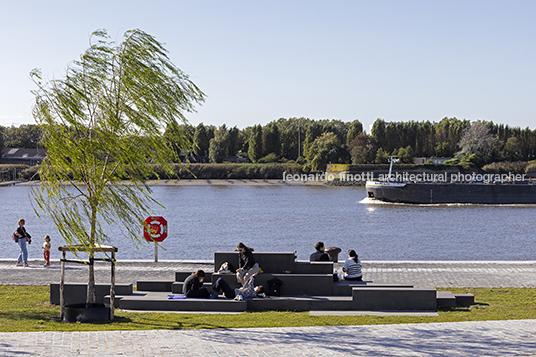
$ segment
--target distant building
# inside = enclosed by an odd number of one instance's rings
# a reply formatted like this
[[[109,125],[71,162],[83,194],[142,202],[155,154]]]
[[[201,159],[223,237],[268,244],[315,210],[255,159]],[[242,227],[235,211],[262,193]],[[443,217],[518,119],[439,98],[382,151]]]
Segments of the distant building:
[[[3,148],[2,156],[0,158],[0,164],[23,164],[27,165],[32,166],[39,164],[42,160],[46,158],[46,150],[44,149],[9,148]]]
[[[442,164],[449,160],[454,159],[460,159],[453,157],[415,157],[414,160],[414,164],[424,164],[428,162],[430,159],[433,164]]]

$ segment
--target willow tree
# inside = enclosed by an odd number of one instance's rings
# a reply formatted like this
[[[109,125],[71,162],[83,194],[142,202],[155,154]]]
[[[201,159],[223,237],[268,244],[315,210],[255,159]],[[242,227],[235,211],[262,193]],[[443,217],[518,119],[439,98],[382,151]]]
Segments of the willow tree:
[[[145,181],[151,177],[158,177],[158,172],[172,172],[171,163],[176,152],[162,136],[166,127],[178,127],[180,122],[186,122],[185,113],[193,111],[195,105],[204,101],[205,95],[185,74],[171,62],[163,45],[150,35],[140,30],[127,31],[120,43],[114,43],[103,29],[92,33],[90,46],[79,58],[68,66],[65,77],[43,83],[40,70],[33,70],[31,75],[38,88],[34,93],[36,100],[32,113],[43,132],[43,141],[48,153],[39,171],[42,183],[33,193],[40,214],[50,215],[67,244],[83,246],[92,262],[100,244],[110,243],[110,239],[103,228],[105,224],[124,226],[116,229],[135,241],[139,240],[142,221],[151,212],[148,207],[155,202]],[[93,265],[89,264],[88,287],[94,287],[95,281]],[[94,289],[88,288],[87,303],[95,302]]]

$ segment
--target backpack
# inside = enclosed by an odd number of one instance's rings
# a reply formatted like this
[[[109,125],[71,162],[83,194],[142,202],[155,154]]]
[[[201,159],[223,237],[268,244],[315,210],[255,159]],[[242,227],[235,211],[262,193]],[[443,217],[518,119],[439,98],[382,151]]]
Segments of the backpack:
[[[273,278],[267,281],[268,287],[266,290],[266,295],[273,296],[280,296],[281,294],[280,288],[282,284],[283,284],[281,280],[276,277],[273,277]]]

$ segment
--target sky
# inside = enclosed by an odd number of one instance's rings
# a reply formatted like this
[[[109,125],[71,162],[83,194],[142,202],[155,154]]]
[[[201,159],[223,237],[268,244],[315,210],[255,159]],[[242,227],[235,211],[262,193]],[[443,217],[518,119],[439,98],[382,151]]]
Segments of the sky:
[[[486,120],[518,127],[536,129],[536,1],[457,0],[441,1],[380,0],[372,1],[351,0],[323,1],[310,0],[232,1],[159,1],[112,1],[0,0],[0,126],[35,124],[32,114],[34,84],[28,75],[33,68],[40,68],[46,80],[62,78],[69,63],[79,57],[89,46],[91,32],[105,28],[114,40],[120,42],[125,31],[139,28],[166,45],[170,58],[207,96],[204,104],[185,116],[194,126],[200,123],[241,128],[258,124],[264,125],[279,118],[306,117],[312,119],[360,120],[367,131],[378,117],[388,121],[439,121],[445,117],[472,120]]]

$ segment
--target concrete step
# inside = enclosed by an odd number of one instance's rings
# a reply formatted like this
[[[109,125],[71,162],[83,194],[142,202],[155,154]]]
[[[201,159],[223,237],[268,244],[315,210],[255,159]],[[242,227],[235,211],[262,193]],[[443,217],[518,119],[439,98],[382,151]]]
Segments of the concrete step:
[[[247,301],[237,301],[230,299],[197,299],[193,298],[185,299],[168,299],[166,293],[158,292],[148,292],[144,293],[139,293],[129,296],[120,297],[118,306],[120,309],[131,310],[154,311],[199,311],[212,312],[216,311],[220,312],[244,312],[247,308]]]
[[[300,274],[333,274],[334,270],[333,263],[332,261],[327,262],[321,261],[317,262],[297,261],[294,264],[294,268],[290,270],[291,273]]]
[[[248,310],[263,311],[268,310],[291,311],[331,310],[353,310],[353,302],[352,297],[346,296],[302,296],[283,296],[279,297],[275,296],[268,297],[264,299],[257,299],[247,300],[248,304]]]
[[[294,252],[253,252],[253,255],[256,261],[264,272],[269,273],[281,273],[284,271],[292,271],[294,268],[295,256]],[[214,252],[214,271],[217,271],[220,267],[222,263],[227,262],[231,263],[236,270],[238,268],[239,256],[238,252]]]
[[[454,294],[454,295],[456,299],[456,304],[459,306],[469,306],[475,304],[474,299],[474,295],[470,293],[465,293],[467,294]]]
[[[367,287],[354,287],[352,290],[353,306],[353,310],[384,311],[397,311],[408,310],[431,311],[436,311],[437,307],[437,291],[434,289],[408,288],[389,288]]]
[[[175,275],[175,281],[178,282],[184,282],[185,279],[193,273],[194,272],[186,271],[182,271],[180,272],[176,272]],[[205,277],[204,281],[211,281],[211,277],[212,273],[211,271],[205,271]]]
[[[301,295],[308,295],[329,296],[333,295],[333,278],[332,274],[284,274],[265,273],[255,276],[255,285],[262,285],[266,287],[268,286],[267,282],[273,278],[276,277],[282,281],[281,290],[281,294],[286,296]],[[212,276],[212,280],[213,284],[220,277],[224,279],[231,287],[236,288],[241,287],[236,280],[236,276],[232,274],[224,274],[214,273]]]
[[[171,294],[173,281],[157,280],[148,280],[146,281],[137,281],[136,285],[138,291],[148,291],[167,292]]]
[[[342,280],[344,281],[333,282],[333,296],[352,296],[352,289],[355,287],[365,287],[388,288],[413,288],[413,285],[407,284],[388,284],[374,283],[371,281],[348,281]]]
[[[64,283],[64,302],[66,305],[75,304],[86,303],[87,293],[87,283]],[[103,303],[106,295],[110,294],[110,284],[95,284],[96,298],[96,303]],[[60,305],[60,294],[59,283],[50,283],[50,304]],[[133,293],[133,284],[115,284],[115,295],[127,295]]]
[[[182,282],[173,282],[171,292],[174,294],[182,294],[183,292],[183,287],[184,283]],[[207,288],[209,292],[213,292],[212,287],[213,284],[210,282],[204,282],[203,287],[205,287]]]
[[[437,291],[436,298],[437,296],[437,307],[440,308],[447,308],[456,307],[457,304],[455,295],[453,294],[449,291]]]

